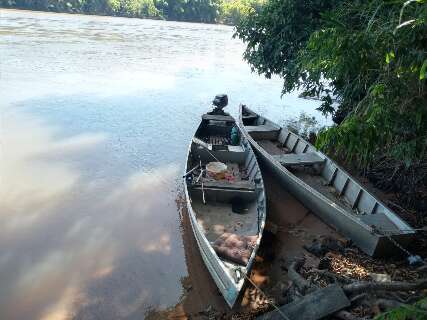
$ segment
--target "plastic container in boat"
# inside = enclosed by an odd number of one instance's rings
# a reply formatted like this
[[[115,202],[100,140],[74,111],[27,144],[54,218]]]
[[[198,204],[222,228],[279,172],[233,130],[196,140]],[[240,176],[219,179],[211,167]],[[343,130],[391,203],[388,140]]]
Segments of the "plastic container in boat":
[[[223,179],[225,178],[225,174],[227,170],[227,165],[221,162],[209,162],[206,166],[206,170],[209,176],[210,176],[217,180]]]
[[[239,144],[239,135],[238,130],[236,126],[234,126],[231,131],[231,141],[232,145],[236,146],[237,145]]]

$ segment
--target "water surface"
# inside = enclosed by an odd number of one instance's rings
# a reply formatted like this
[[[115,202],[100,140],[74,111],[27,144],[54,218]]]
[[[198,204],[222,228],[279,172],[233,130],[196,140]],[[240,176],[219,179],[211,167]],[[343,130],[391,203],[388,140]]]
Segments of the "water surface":
[[[0,319],[141,319],[157,310],[165,310],[182,301],[184,292],[182,284],[188,275],[191,256],[184,247],[176,199],[181,189],[180,175],[184,164],[187,146],[203,112],[207,110],[214,95],[223,92],[230,95],[229,112],[236,115],[238,104],[243,103],[279,121],[297,116],[303,112],[316,116],[321,123],[325,122],[316,111],[317,102],[298,99],[296,93],[280,98],[281,79],[266,80],[252,73],[241,57],[244,47],[239,41],[232,39],[233,28],[225,26],[118,18],[0,10]]]

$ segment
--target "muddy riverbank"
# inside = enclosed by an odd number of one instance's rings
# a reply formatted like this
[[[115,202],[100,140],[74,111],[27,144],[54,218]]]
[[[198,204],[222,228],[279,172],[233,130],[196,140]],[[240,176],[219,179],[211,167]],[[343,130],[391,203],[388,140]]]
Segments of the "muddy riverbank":
[[[251,278],[257,285],[265,289],[269,296],[279,301],[280,293],[287,280],[284,270],[285,263],[302,254],[304,245],[309,245],[313,239],[323,236],[330,236],[339,237],[337,233],[310,212],[299,202],[281,187],[277,183],[268,171],[263,167],[263,173],[268,199],[268,219],[267,230],[264,235],[260,253],[254,266]],[[174,307],[162,312],[153,312],[145,319],[250,319],[272,307],[267,304],[265,297],[252,287],[248,286],[241,300],[234,308],[230,310],[217,288],[203,262],[193,235],[182,198],[178,198],[177,203],[182,213],[181,222],[184,247],[188,272],[188,276],[182,279],[184,291],[182,301]]]
[[[262,168],[268,199],[268,213],[267,224],[259,254],[251,275],[251,280],[264,291],[271,300],[278,305],[287,304],[289,298],[285,293],[292,283],[287,274],[288,265],[296,258],[305,256],[305,262],[301,272],[308,282],[323,287],[334,282],[323,274],[318,274],[320,262],[329,259],[331,272],[337,276],[346,278],[350,281],[357,280],[370,280],[378,274],[385,275],[394,281],[415,281],[424,275],[416,269],[408,267],[405,258],[399,255],[385,259],[372,259],[356,248],[332,228],[325,224],[279,185],[267,168]],[[153,312],[148,319],[253,319],[257,316],[273,309],[264,295],[249,284],[241,298],[233,310],[229,309],[206,269],[199,253],[186,212],[184,203],[180,197],[177,203],[180,208],[184,247],[189,275],[182,280],[184,290],[182,301],[174,307],[162,312]],[[369,307],[354,306],[347,309],[355,316],[370,318],[379,313],[380,309],[373,310]],[[326,240],[331,242],[332,246],[322,253],[312,252],[314,242]],[[346,247],[345,252],[339,249]]]

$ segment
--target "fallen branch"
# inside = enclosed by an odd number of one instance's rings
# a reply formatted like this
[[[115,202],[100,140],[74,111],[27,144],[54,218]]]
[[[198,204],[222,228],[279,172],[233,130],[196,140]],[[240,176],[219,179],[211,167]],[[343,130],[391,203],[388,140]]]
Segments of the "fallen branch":
[[[417,268],[417,271],[423,273],[427,273],[427,264],[424,264],[424,265]]]
[[[403,282],[370,282],[364,281],[350,284],[343,286],[343,289],[346,294],[357,294],[368,291],[407,291],[427,289],[427,278],[423,278],[413,283]]]
[[[425,297],[425,294],[422,292],[419,293],[421,294],[412,294],[408,296],[405,298],[401,298],[397,301],[399,301],[404,304],[413,304]]]
[[[312,292],[307,294],[300,299],[280,307],[280,309],[288,319],[294,319],[317,320],[322,319],[326,317],[350,306],[351,304],[347,297],[340,286],[336,284],[327,287],[318,289]],[[259,318],[264,320],[283,319],[276,311],[276,310]]]
[[[363,320],[363,318],[360,318],[347,311],[343,310],[340,311],[334,314],[335,317],[342,320]]]
[[[309,273],[313,273],[321,275],[328,277],[332,279],[336,282],[340,282],[339,281],[346,283],[350,283],[352,282],[351,279],[350,279],[346,277],[332,272],[328,270],[326,270],[312,269],[307,272]]]
[[[403,297],[407,295],[406,294],[402,292],[397,291],[395,292],[384,292],[385,299],[388,299],[392,298],[397,301],[403,303],[405,303],[405,298]]]
[[[392,309],[397,308],[403,305],[404,304],[400,302],[395,300],[385,299],[378,299],[376,302],[376,304],[380,309],[388,311],[388,310]]]
[[[358,304],[362,301],[366,299],[367,299],[368,295],[366,293],[362,293],[360,294],[355,296],[350,299],[351,303],[354,304]]]
[[[307,289],[309,288],[309,284],[307,280],[302,277],[298,272],[298,271],[304,263],[305,262],[305,258],[300,258],[296,259],[289,265],[288,270],[288,277],[303,294],[304,294]]]

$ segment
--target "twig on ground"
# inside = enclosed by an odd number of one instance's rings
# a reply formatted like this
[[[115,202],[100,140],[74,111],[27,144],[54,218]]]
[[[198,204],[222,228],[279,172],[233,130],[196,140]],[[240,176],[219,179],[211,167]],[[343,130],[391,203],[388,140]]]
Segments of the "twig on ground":
[[[357,294],[368,291],[407,291],[416,290],[427,289],[427,278],[424,278],[412,283],[406,282],[391,281],[393,282],[371,282],[363,281],[350,284],[343,286],[343,289],[346,294]]]
[[[305,262],[305,258],[297,258],[289,265],[288,270],[288,277],[303,294],[304,294],[307,289],[309,288],[309,284],[307,280],[302,277],[298,272],[298,271],[304,263]]]
[[[402,305],[403,305],[403,303],[395,300],[387,299],[379,299],[374,303],[381,309],[386,311],[392,309],[399,307]]]
[[[355,296],[350,299],[351,303],[353,304],[357,304],[364,300],[364,299],[368,297],[369,296],[365,293],[361,293],[361,294]]]
[[[334,314],[335,317],[342,320],[362,320],[365,318],[360,318],[347,311],[343,310],[340,311]]]
[[[327,270],[312,269],[307,272],[309,273],[316,273],[322,275],[323,275],[332,279],[336,282],[343,282],[348,284],[353,282],[352,281],[352,280],[346,277]]]

